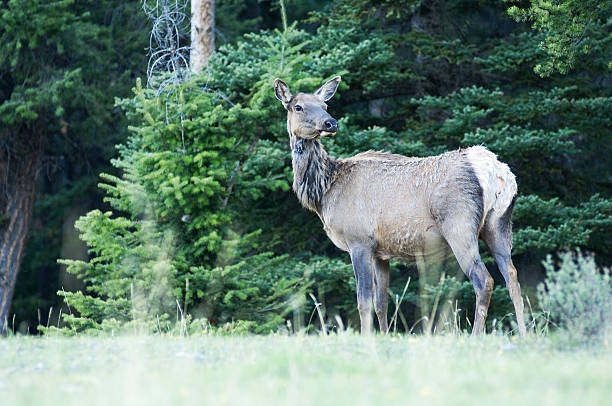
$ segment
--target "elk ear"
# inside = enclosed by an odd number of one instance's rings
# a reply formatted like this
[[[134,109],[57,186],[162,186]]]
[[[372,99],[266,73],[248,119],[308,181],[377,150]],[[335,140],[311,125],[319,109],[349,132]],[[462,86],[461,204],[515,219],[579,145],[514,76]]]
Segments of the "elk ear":
[[[274,82],[275,96],[276,94],[277,99],[281,101],[284,107],[287,109],[290,102],[292,98],[292,95],[289,88],[287,84],[278,78],[276,78]]]
[[[328,81],[318,89],[315,93],[316,96],[320,98],[324,102],[326,102],[332,98],[336,91],[339,84],[341,80],[341,76],[336,76]]]

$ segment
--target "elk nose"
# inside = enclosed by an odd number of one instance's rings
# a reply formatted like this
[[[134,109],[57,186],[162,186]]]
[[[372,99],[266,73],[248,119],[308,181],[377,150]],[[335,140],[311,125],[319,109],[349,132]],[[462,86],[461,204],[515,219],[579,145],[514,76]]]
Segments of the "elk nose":
[[[326,120],[324,124],[327,131],[333,132],[337,131],[338,127],[337,122],[335,119],[328,119],[330,120]]]

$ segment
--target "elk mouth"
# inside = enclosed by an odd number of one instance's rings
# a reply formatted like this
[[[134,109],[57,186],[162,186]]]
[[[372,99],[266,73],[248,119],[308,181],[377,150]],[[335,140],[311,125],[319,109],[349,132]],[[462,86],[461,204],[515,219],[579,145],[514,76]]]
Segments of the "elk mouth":
[[[331,131],[320,130],[319,132],[319,136],[323,137],[324,136],[334,136],[336,133],[336,131],[331,132]]]

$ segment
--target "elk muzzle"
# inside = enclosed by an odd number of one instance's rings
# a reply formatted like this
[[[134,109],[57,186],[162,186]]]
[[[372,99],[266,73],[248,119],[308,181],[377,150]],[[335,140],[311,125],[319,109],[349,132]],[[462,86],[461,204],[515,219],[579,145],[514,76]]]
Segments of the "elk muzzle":
[[[334,136],[338,129],[338,124],[337,120],[336,120],[330,116],[328,117],[330,118],[325,119],[322,124],[321,128],[317,128],[319,131],[320,136]]]

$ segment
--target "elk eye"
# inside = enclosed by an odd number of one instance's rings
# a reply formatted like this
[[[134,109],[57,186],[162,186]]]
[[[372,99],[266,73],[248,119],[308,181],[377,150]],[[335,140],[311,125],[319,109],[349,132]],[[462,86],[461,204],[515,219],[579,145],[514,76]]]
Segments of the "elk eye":
[[[295,109],[296,112],[299,112],[303,110],[303,108],[299,105],[295,105],[294,109]]]

